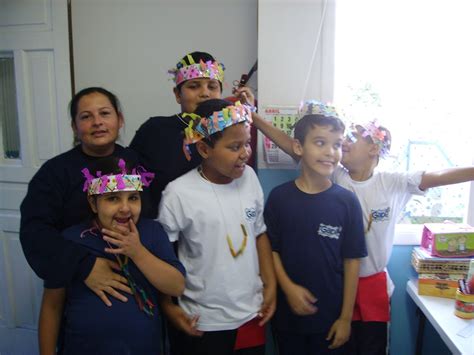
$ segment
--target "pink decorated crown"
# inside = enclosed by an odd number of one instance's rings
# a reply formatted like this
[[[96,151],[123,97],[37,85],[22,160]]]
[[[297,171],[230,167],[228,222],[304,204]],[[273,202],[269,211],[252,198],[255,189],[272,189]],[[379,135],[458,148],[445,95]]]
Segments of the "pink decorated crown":
[[[188,146],[221,131],[233,125],[243,122],[247,122],[252,123],[252,107],[248,105],[242,105],[238,100],[234,105],[230,105],[220,111],[216,111],[211,115],[206,117],[202,117],[194,113],[183,113],[181,116],[190,118],[188,125],[184,130],[185,136],[183,144],[183,150],[187,159],[190,160],[190,155]]]
[[[124,160],[120,158],[118,165],[122,172],[118,174],[102,175],[100,171],[98,172],[96,177],[90,174],[89,170],[86,168],[82,169],[81,171],[86,179],[84,183],[83,191],[87,191],[89,195],[96,195],[120,191],[143,191],[143,185],[148,187],[154,177],[154,173],[147,172],[143,167],[134,168],[131,174],[127,174]]]
[[[380,154],[379,152],[380,157],[384,158],[388,156],[389,154],[391,144],[389,132],[381,126],[376,119],[367,122],[363,124],[355,124],[356,128],[358,126],[362,128],[363,132],[361,133],[362,137],[369,137],[372,139],[373,143],[380,147]]]
[[[308,100],[301,102],[300,106],[298,110],[298,117],[301,118],[307,115],[319,115],[329,117],[333,117],[342,119],[342,113],[338,111],[335,107],[329,104],[325,104],[319,101],[315,100]]]
[[[216,61],[212,61],[210,60],[205,62],[201,60],[199,63],[195,63],[191,55],[188,55],[188,59],[190,64],[188,65],[183,61],[179,62],[176,68],[169,69],[167,73],[171,74],[176,86],[177,86],[183,82],[191,79],[202,78],[216,79],[222,84],[224,80],[224,72],[225,68],[223,64]]]

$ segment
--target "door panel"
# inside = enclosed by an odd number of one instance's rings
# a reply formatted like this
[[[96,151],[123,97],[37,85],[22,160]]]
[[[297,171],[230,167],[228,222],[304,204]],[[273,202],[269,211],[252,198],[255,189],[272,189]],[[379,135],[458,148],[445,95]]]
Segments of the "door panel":
[[[72,135],[67,114],[67,105],[71,97],[71,81],[70,77],[67,8],[67,0],[0,0],[0,55],[8,55],[14,59],[18,120],[20,135],[20,159],[8,159],[4,157],[3,146],[0,146],[0,354],[34,354],[38,353],[37,338],[37,326],[42,290],[42,282],[31,270],[24,257],[19,239],[19,229],[20,221],[19,206],[26,193],[28,182],[40,166],[48,159],[69,149],[72,143]]]

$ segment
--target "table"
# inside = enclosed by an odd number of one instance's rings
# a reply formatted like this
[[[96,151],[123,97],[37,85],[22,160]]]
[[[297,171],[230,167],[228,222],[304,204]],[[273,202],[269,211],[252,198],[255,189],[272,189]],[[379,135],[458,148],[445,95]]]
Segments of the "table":
[[[424,324],[425,318],[429,321],[437,331],[444,342],[453,354],[474,355],[474,320],[464,320],[454,315],[454,299],[450,299],[430,296],[422,296],[418,295],[418,280],[412,279],[408,281],[406,289],[408,293],[422,313],[423,317],[420,320],[418,331],[417,344],[417,354],[421,354],[422,340]]]

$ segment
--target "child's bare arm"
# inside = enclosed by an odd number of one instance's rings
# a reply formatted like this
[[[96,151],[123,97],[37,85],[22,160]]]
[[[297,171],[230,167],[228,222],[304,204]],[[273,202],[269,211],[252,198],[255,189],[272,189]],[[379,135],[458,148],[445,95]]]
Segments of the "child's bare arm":
[[[56,347],[64,308],[66,292],[64,288],[56,289],[48,289],[44,288],[39,320],[39,327],[38,332],[40,352],[41,355],[56,355]]]
[[[329,348],[332,349],[338,348],[348,341],[350,335],[352,318],[358,284],[360,259],[344,259],[344,281],[343,300],[342,309],[339,317],[332,326],[328,334],[327,340],[333,339]]]
[[[121,254],[129,256],[144,275],[156,289],[165,294],[172,296],[179,296],[184,292],[185,282],[183,274],[173,266],[162,260],[150,252],[140,241],[139,233],[135,224],[130,219],[129,224],[130,231],[118,226],[119,232],[108,230],[103,230],[105,240],[117,246],[117,248],[106,248],[104,251],[115,254]]]
[[[271,123],[262,118],[258,113],[252,113],[253,125],[272,141],[286,153],[296,160],[301,158],[295,154],[293,150],[293,145],[294,139],[289,136],[284,132],[276,127]]]
[[[308,315],[313,314],[317,311],[317,307],[314,304],[317,300],[315,296],[307,289],[293,282],[289,277],[285,270],[278,253],[273,251],[273,258],[277,280],[279,284],[286,296],[289,304],[293,312],[298,315]]]
[[[173,303],[171,297],[160,293],[159,296],[159,301],[161,308],[169,321],[174,325],[174,327],[182,331],[191,336],[202,336],[203,332],[196,329],[196,325],[200,315],[195,315],[191,316],[185,313],[183,309],[180,306]]]
[[[263,283],[264,284],[263,297],[264,298],[260,313],[262,319],[259,324],[262,326],[264,324],[273,316],[276,306],[276,281],[275,272],[272,259],[272,252],[270,242],[266,233],[263,233],[257,237],[256,246],[258,255],[260,272]]]
[[[460,167],[458,168],[451,168],[438,171],[430,172],[426,172],[423,174],[421,182],[419,186],[420,190],[425,190],[429,188],[459,183],[470,181],[474,180],[474,167]]]

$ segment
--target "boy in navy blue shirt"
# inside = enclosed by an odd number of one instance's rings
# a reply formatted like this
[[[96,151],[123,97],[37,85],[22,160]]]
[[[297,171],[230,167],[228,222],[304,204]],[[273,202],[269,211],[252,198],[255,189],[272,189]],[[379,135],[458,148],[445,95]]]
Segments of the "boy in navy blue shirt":
[[[312,100],[303,107],[303,116],[295,126],[294,153],[301,158],[301,174],[297,179],[278,186],[270,193],[265,210],[265,220],[272,245],[275,269],[279,286],[278,304],[274,319],[274,323],[280,354],[334,354],[343,353],[343,344],[349,339],[359,271],[359,259],[367,255],[360,204],[354,194],[331,182],[330,177],[340,160],[344,126],[333,107]]]

